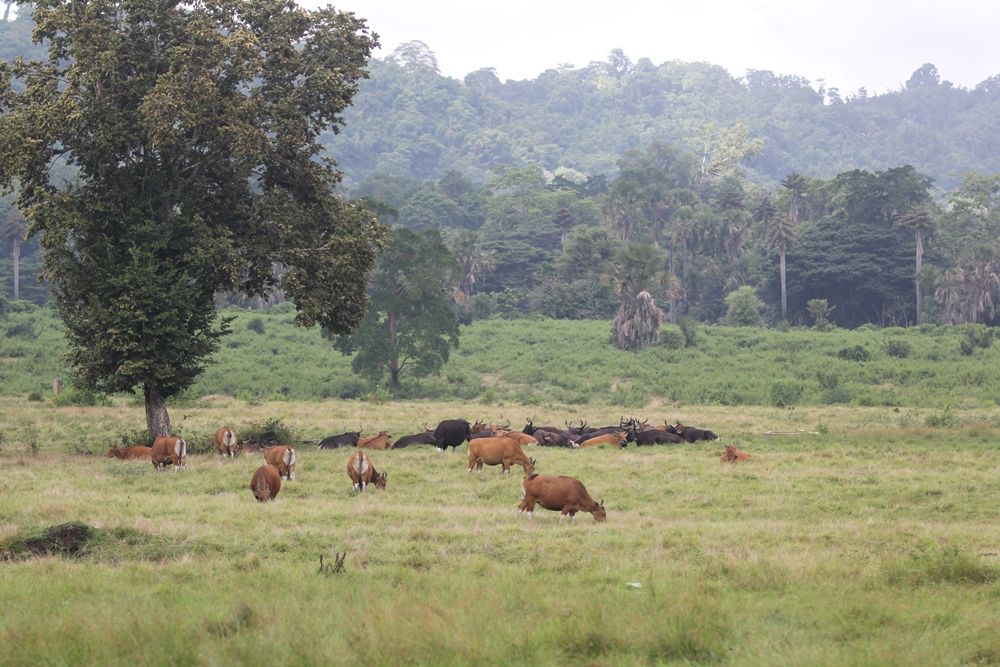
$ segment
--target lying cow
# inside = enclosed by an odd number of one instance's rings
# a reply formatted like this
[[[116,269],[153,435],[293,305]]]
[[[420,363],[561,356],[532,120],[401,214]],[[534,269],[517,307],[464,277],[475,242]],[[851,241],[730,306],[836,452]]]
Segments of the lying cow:
[[[266,462],[276,467],[283,479],[295,480],[296,457],[296,453],[294,449],[285,445],[277,445],[264,449],[264,457]]]
[[[382,431],[377,435],[359,439],[357,446],[359,448],[363,448],[379,450],[384,450],[392,448],[391,435],[386,431]]]
[[[681,436],[663,429],[652,429],[650,430],[640,431],[635,434],[635,440],[637,445],[651,445],[668,443],[673,444],[688,442]]]
[[[281,476],[277,468],[270,464],[264,464],[255,471],[251,480],[250,487],[254,495],[260,503],[275,499],[281,487]]]
[[[506,437],[495,437],[493,438],[482,438],[471,440],[469,444],[468,470],[470,474],[474,467],[481,471],[484,463],[488,465],[502,465],[501,474],[509,473],[512,462],[521,465],[527,475],[534,472],[534,461],[528,458],[516,441]]]
[[[436,439],[431,431],[423,431],[425,432],[403,436],[396,440],[392,445],[392,449],[398,449],[417,444],[436,444]]]
[[[714,441],[719,440],[719,437],[712,431],[684,425],[678,421],[673,427],[673,432],[680,436],[689,443],[699,440]]]
[[[518,508],[518,514],[526,513],[531,519],[536,502],[548,510],[560,510],[560,522],[568,515],[573,521],[578,511],[591,512],[597,522],[606,521],[606,513],[602,500],[599,504],[591,498],[583,484],[575,478],[564,476],[545,476],[532,474],[526,476],[522,484],[522,502]]]
[[[155,439],[151,448],[150,457],[155,469],[160,471],[164,470],[167,463],[171,463],[175,472],[181,469],[186,469],[187,442],[181,438],[173,436],[160,436]]]
[[[152,447],[138,445],[122,448],[115,444],[106,452],[106,457],[111,458],[117,458],[125,460],[151,460]]]
[[[387,481],[387,472],[379,473],[375,468],[369,455],[363,451],[357,450],[351,454],[347,464],[347,472],[353,484],[354,491],[359,492],[363,492],[369,484],[374,483],[378,488],[385,489]]]
[[[237,439],[233,430],[228,427],[224,426],[216,431],[214,439],[217,452],[221,457],[235,457],[237,454]]]
[[[579,443],[578,447],[587,447],[605,445],[610,445],[617,448],[625,448],[627,445],[627,440],[628,434],[624,431],[617,431],[605,434],[590,438]]]
[[[739,450],[734,445],[727,445],[724,451],[720,457],[721,462],[728,462],[735,463],[735,462],[748,460],[752,456],[749,454]]]
[[[523,446],[528,445],[538,445],[539,441],[535,436],[526,434],[522,432],[505,430],[499,430],[494,433],[498,437],[506,437],[516,441],[519,444]]]
[[[360,436],[360,431],[358,432],[347,432],[337,435],[330,436],[322,440],[319,444],[320,449],[334,449],[342,447],[353,447],[357,446]]]

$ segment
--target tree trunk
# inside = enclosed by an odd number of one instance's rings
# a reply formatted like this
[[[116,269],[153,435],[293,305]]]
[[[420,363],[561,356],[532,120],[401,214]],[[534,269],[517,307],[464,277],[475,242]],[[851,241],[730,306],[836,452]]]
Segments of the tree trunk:
[[[786,277],[786,257],[784,248],[781,248],[779,254],[780,283],[781,285],[781,316],[783,321],[787,321],[787,300]]]
[[[915,277],[916,299],[916,310],[917,308],[916,320],[918,325],[923,324],[923,298],[920,277],[922,266],[923,244],[922,231],[918,229],[915,233],[916,239],[916,272]]]
[[[20,247],[20,238],[16,232],[13,237],[12,244],[13,274],[13,300],[15,301],[19,300],[19,269]]]
[[[145,407],[148,433],[151,437],[166,436],[171,435],[171,427],[165,400],[158,386],[147,383],[144,388]]]
[[[671,280],[671,284],[669,290],[670,299],[669,304],[669,319],[672,325],[677,323],[675,290],[676,282],[676,275],[674,269],[675,246],[675,242],[671,241],[669,245],[669,275]]]
[[[389,382],[390,391],[394,393],[399,390],[400,386],[399,375],[400,371],[397,344],[398,313],[389,311],[388,317],[390,356],[388,367],[390,375]]]

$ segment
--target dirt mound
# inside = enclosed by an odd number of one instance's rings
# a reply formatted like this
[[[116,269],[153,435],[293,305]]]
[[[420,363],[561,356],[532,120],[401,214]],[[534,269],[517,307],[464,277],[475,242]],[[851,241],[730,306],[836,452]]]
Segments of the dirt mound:
[[[95,533],[95,529],[86,524],[79,522],[70,522],[46,528],[39,536],[26,539],[19,545],[22,557],[50,555],[57,555],[71,557],[76,557],[80,556]]]

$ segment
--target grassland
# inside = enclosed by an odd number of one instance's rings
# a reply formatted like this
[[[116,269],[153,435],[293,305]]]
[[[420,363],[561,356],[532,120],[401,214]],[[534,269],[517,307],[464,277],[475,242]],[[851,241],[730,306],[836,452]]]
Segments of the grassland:
[[[556,513],[543,512],[530,521],[514,517],[520,476],[467,475],[465,451],[441,454],[429,448],[374,453],[375,463],[389,472],[389,489],[353,496],[344,468],[348,452],[300,448],[299,480],[285,484],[277,503],[259,506],[247,487],[257,459],[193,456],[187,472],[156,474],[148,463],[127,463],[72,452],[102,449],[108,436],[142,424],[142,410],[119,398],[110,406],[79,408],[0,397],[0,430],[7,436],[0,460],[0,553],[51,525],[76,519],[98,529],[80,558],[42,557],[0,563],[0,663],[16,665],[253,664],[507,664],[934,665],[987,664],[1000,662],[1000,470],[995,453],[1000,415],[996,409],[818,406],[793,409],[692,406],[673,408],[668,415],[711,427],[754,456],[743,466],[720,465],[718,443],[615,451],[536,449],[539,473],[577,475],[609,509],[603,525],[583,514],[574,525],[558,525]],[[360,422],[398,434],[447,416],[549,420],[586,415],[594,422],[618,419],[620,406],[524,405],[502,402],[262,402],[210,397],[174,411],[174,421],[192,438],[227,422],[239,425],[278,416],[309,439]],[[318,574],[318,555],[347,551],[345,573]],[[825,430],[800,437],[764,436],[765,430]]]
[[[1000,344],[961,355],[962,327],[929,326],[907,329],[871,329],[818,331],[700,326],[694,346],[676,349],[662,344],[636,353],[617,351],[609,343],[610,325],[607,321],[481,320],[462,328],[461,343],[440,375],[423,379],[404,376],[403,399],[503,402],[539,407],[556,403],[580,406],[599,404],[640,411],[663,405],[839,405],[942,408],[980,408],[1000,405]],[[188,403],[207,395],[232,395],[247,401],[345,399],[364,398],[380,391],[377,383],[352,375],[349,358],[339,353],[316,331],[293,327],[293,311],[285,305],[269,312],[229,310],[222,315],[233,318],[232,330],[208,368],[184,398]],[[61,356],[65,349],[57,318],[47,309],[11,313],[0,326],[0,395],[26,396],[32,392],[47,396],[54,376],[69,381],[72,376]],[[667,328],[669,338],[684,341],[676,327]]]

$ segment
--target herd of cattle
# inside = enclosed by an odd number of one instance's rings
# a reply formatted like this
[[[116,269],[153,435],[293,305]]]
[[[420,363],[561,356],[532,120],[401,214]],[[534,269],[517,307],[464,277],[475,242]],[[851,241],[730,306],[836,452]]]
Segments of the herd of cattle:
[[[317,443],[320,449],[354,448],[345,467],[355,491],[362,492],[371,484],[386,489],[387,473],[378,471],[366,449],[380,450],[397,449],[420,444],[434,445],[440,451],[469,442],[468,473],[487,465],[500,465],[503,473],[509,473],[512,464],[521,465],[524,471],[522,499],[517,512],[532,517],[535,505],[560,512],[560,521],[568,515],[573,520],[578,511],[590,512],[598,522],[607,519],[603,503],[594,501],[580,481],[572,477],[539,475],[534,472],[535,460],[527,456],[521,446],[530,445],[578,448],[605,445],[622,448],[631,443],[642,445],[690,443],[700,440],[719,440],[713,431],[676,423],[651,426],[645,421],[622,417],[617,426],[591,427],[584,422],[575,426],[567,422],[565,428],[534,425],[530,418],[522,431],[511,431],[509,423],[501,425],[457,419],[444,420],[433,429],[425,427],[422,432],[404,436],[392,442],[390,433],[382,430],[375,436],[362,437],[361,430],[327,437]],[[280,491],[282,480],[295,480],[296,450],[288,445],[263,446],[256,443],[238,443],[235,431],[223,426],[215,434],[215,449],[221,457],[234,457],[243,452],[263,452],[264,462],[253,474],[249,487],[259,502],[273,500]],[[178,436],[160,436],[149,446],[111,447],[106,456],[132,460],[150,460],[156,470],[163,470],[169,464],[179,470],[187,467],[187,442]],[[729,445],[720,460],[734,463],[751,457]]]

